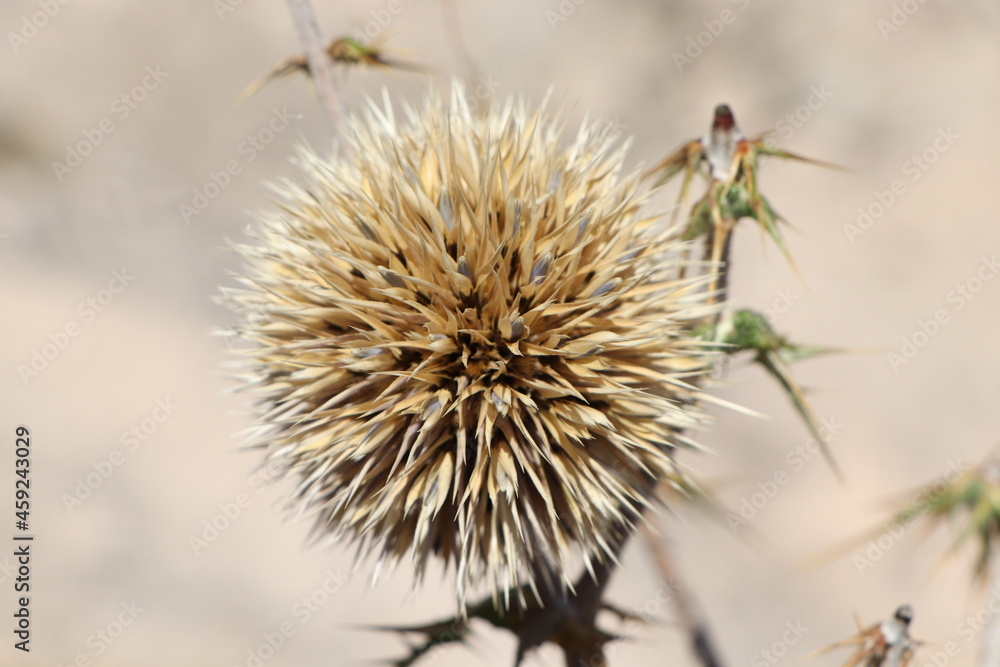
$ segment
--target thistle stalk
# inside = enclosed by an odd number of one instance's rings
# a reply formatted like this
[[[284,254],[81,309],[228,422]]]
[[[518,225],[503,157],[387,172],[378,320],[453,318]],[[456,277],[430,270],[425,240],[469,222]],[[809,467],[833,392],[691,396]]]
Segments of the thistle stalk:
[[[993,614],[983,632],[982,648],[980,660],[981,667],[993,667],[1000,664],[1000,615]],[[989,569],[990,575],[988,594],[990,599],[1000,599],[1000,554],[992,554],[991,558],[992,562]]]
[[[333,75],[333,70],[325,49],[325,43],[310,0],[286,0],[301,44],[305,52],[318,99],[332,130],[337,134],[343,115],[343,108]]]
[[[664,580],[671,583],[673,595],[673,601],[683,627],[688,635],[691,651],[703,667],[719,667],[723,664],[714,645],[708,624],[687,585],[681,582],[682,578],[671,550],[665,539],[655,533],[647,524],[644,528],[646,538],[651,547],[657,566]]]

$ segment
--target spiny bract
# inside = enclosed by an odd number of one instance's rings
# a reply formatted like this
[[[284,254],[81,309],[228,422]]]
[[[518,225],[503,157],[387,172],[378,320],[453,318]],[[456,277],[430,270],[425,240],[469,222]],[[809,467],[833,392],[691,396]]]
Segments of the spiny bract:
[[[656,482],[677,476],[673,451],[691,443],[682,432],[702,421],[691,379],[705,372],[714,356],[689,333],[691,319],[706,315],[703,286],[676,278],[679,233],[665,228],[661,216],[644,213],[637,174],[621,175],[626,149],[608,132],[586,122],[574,141],[562,147],[559,115],[530,111],[516,99],[475,116],[456,85],[449,104],[433,93],[422,111],[405,110],[405,123],[373,104],[350,122],[348,155],[330,162],[305,153],[300,183],[283,183],[281,213],[260,220],[251,245],[239,248],[248,266],[242,287],[228,292],[229,300],[245,321],[238,334],[252,341],[247,383],[261,395],[261,425],[255,441],[300,482],[292,502],[316,513],[319,528],[350,539],[390,564],[410,555],[419,578],[433,554],[456,566],[458,595],[464,605],[469,586],[487,583],[495,598],[550,574],[569,582],[569,564],[581,556],[585,565],[608,557],[651,500]]]

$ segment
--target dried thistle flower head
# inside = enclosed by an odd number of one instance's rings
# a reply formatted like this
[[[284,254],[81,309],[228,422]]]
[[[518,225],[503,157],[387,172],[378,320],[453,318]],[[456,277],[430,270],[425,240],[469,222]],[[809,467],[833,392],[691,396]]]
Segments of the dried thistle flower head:
[[[486,582],[496,597],[551,573],[569,582],[568,564],[577,556],[588,566],[609,556],[651,500],[656,483],[678,473],[672,458],[676,447],[693,445],[682,433],[702,420],[689,379],[705,372],[714,357],[690,332],[690,319],[707,315],[703,287],[676,279],[677,233],[664,229],[661,217],[644,212],[638,174],[622,175],[625,148],[595,126],[585,126],[568,146],[561,146],[561,121],[515,100],[474,117],[456,86],[449,105],[433,94],[422,110],[406,109],[406,122],[397,122],[390,107],[371,106],[350,124],[348,156],[331,162],[306,154],[302,184],[284,183],[281,213],[260,220],[253,244],[240,248],[248,266],[243,288],[229,292],[229,301],[244,317],[243,335],[253,341],[248,383],[261,394],[261,427],[256,440],[299,481],[294,502],[316,512],[319,529],[350,538],[390,564],[410,554],[419,577],[433,554],[456,566],[458,592],[464,604],[468,586]]]

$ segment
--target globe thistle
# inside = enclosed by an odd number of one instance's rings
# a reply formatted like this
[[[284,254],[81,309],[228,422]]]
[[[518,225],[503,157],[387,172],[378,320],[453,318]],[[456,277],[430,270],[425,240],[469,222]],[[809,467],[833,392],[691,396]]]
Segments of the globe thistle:
[[[673,458],[676,448],[693,445],[683,433],[702,422],[692,379],[706,372],[714,356],[690,332],[693,319],[706,316],[703,282],[677,280],[679,231],[666,229],[661,216],[647,213],[637,174],[622,174],[626,147],[596,125],[586,124],[567,146],[561,140],[562,120],[514,99],[474,116],[457,86],[449,103],[432,94],[422,110],[405,109],[405,121],[397,121],[390,105],[371,105],[349,122],[347,156],[328,161],[307,152],[300,158],[301,179],[279,185],[280,213],[262,217],[240,252],[247,261],[243,287],[227,291],[227,300],[244,320],[238,334],[251,341],[246,382],[259,396],[260,424],[253,439],[298,482],[292,503],[314,513],[320,533],[348,538],[389,565],[409,556],[420,578],[433,555],[454,566],[462,604],[471,586],[486,584],[497,598],[551,573],[568,583],[571,565],[613,559],[616,547],[652,501],[657,481],[680,478]]]

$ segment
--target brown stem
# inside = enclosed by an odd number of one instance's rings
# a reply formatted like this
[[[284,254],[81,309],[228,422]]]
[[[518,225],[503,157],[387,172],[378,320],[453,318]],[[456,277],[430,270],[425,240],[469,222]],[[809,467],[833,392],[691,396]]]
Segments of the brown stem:
[[[549,586],[540,591],[542,599],[539,607],[526,612],[516,632],[520,639],[518,662],[525,652],[546,641],[555,641],[563,650],[567,667],[607,667],[604,646],[613,637],[597,628],[597,615],[603,606],[603,596],[617,563],[609,556],[602,562],[595,565],[592,574],[585,571],[574,585],[574,592],[567,594],[560,587]],[[613,557],[617,558],[627,542],[629,535],[622,535],[612,545]]]
[[[721,667],[722,663],[712,642],[707,623],[701,614],[697,603],[686,585],[680,583],[681,579],[672,554],[665,540],[654,531],[650,525],[646,523],[644,530],[646,538],[651,548],[659,570],[671,589],[673,600],[683,626],[689,637],[692,651],[704,667]]]
[[[604,645],[609,637],[597,630],[596,623],[597,612],[601,609],[604,592],[611,578],[615,565],[610,561],[606,561],[595,568],[595,577],[584,574],[576,586],[576,594],[574,598],[575,616],[580,626],[594,630],[593,635],[583,638],[582,645],[566,651],[566,667],[606,667],[607,663],[604,651]]]
[[[311,76],[321,108],[325,111],[331,127],[336,133],[342,118],[342,107],[333,77],[333,69],[326,51],[323,37],[318,25],[310,0],[286,0],[301,43],[305,51]]]
[[[689,588],[683,584],[672,554],[665,540],[653,530],[650,524],[645,523],[643,530],[663,579],[672,587],[674,604],[689,638],[692,651],[704,667],[721,667],[722,663],[712,642],[707,623],[700,613],[699,608]],[[723,218],[720,211],[713,210],[714,223],[707,237],[704,253],[710,264],[711,279],[708,286],[709,295],[708,302],[726,301],[729,280],[732,233],[735,223],[732,219]],[[721,310],[710,319],[717,324],[721,314]],[[717,196],[713,189],[708,196]]]

